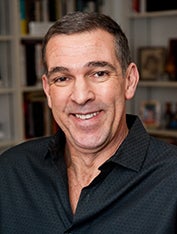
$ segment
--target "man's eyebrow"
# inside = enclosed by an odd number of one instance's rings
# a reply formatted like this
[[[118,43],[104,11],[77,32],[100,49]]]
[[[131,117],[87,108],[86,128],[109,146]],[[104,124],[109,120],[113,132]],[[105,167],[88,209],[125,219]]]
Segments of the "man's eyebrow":
[[[61,66],[58,66],[51,68],[47,73],[48,78],[51,74],[59,72],[69,72],[69,69],[65,67]]]
[[[91,61],[87,63],[84,67],[108,67],[112,70],[116,70],[116,69],[113,65],[108,62],[104,61]]]
[[[117,69],[114,66],[108,62],[104,61],[91,61],[87,63],[83,66],[86,67],[109,67],[112,71],[113,69],[113,71]],[[47,76],[50,77],[50,75],[51,75],[58,72],[68,72],[70,71],[67,67],[59,66],[55,66],[57,67],[53,67],[47,72]]]

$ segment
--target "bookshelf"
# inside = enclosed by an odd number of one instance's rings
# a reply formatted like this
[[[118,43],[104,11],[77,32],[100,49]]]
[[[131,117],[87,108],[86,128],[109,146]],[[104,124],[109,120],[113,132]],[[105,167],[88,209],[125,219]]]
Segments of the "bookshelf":
[[[1,50],[0,57],[0,104],[1,108],[0,121],[0,149],[5,149],[5,148],[15,144],[19,140],[17,139],[22,139],[22,133],[23,129],[22,125],[18,126],[17,125],[22,119],[22,112],[20,108],[21,103],[20,98],[18,87],[19,87],[19,81],[18,79],[19,75],[19,71],[18,66],[19,68],[18,60],[19,62],[18,44],[17,33],[18,29],[16,24],[18,23],[12,24],[17,17],[17,5],[15,1],[4,1],[6,0],[0,2],[0,52]]]
[[[75,10],[88,11],[102,11],[103,4],[103,0],[29,0],[1,0],[0,3],[0,85],[0,105],[1,109],[0,116],[0,153],[5,149],[28,139],[50,134],[54,132],[57,128],[46,102],[46,99],[43,92],[40,77],[42,74],[42,69],[40,57],[40,52],[42,39],[47,30],[53,22],[64,14]]]
[[[79,7],[83,10],[98,10],[112,16],[115,19],[124,27],[126,33],[129,32],[129,39],[133,56],[138,63],[137,48],[140,46],[168,46],[169,38],[177,38],[177,32],[175,28],[177,17],[177,10],[158,12],[132,12],[130,9],[130,0],[123,1],[111,0],[112,1],[96,0],[65,0],[67,1],[59,0],[1,0],[0,3],[0,91],[0,105],[1,109],[0,116],[0,152],[9,147],[26,140],[36,135],[28,136],[28,132],[29,128],[25,127],[27,121],[29,117],[25,116],[24,106],[25,102],[29,103],[37,100],[41,104],[40,108],[44,111],[43,120],[45,127],[40,135],[48,135],[56,130],[56,125],[51,118],[51,114],[46,104],[40,81],[40,68],[35,76],[35,80],[34,84],[27,85],[26,70],[25,45],[32,44],[38,51],[43,36],[47,29],[54,20],[69,11],[73,11]],[[137,93],[133,101],[128,104],[128,112],[139,114],[140,100],[147,100],[152,99],[159,100],[162,105],[162,112],[163,114],[164,102],[169,101],[174,102],[177,98],[177,82],[168,80],[146,81],[141,80],[138,87]],[[162,129],[150,129],[149,132],[154,136],[177,139],[177,130]],[[21,14],[20,4],[28,2],[36,6],[39,11],[36,16],[27,17],[26,14]],[[57,11],[51,18],[45,4],[49,2],[51,5],[50,9]],[[46,13],[39,13],[42,6]],[[42,26],[39,32],[38,25]]]
[[[177,32],[175,26],[177,22],[177,9],[158,11],[155,10],[147,12],[144,7],[142,11],[140,6],[139,11],[133,10],[131,8],[129,16],[129,29],[130,34],[129,36],[132,54],[139,67],[140,71],[143,69],[140,60],[139,54],[140,48],[156,48],[161,47],[165,48],[166,52],[165,57],[165,61],[163,74],[157,77],[153,80],[149,79],[144,79],[140,75],[140,81],[138,87],[137,92],[134,99],[131,103],[131,113],[137,113],[141,115],[140,109],[142,101],[150,101],[154,100],[160,103],[160,122],[160,126],[152,128],[148,126],[146,126],[149,132],[153,135],[166,140],[172,143],[177,144],[177,129],[175,124],[174,127],[167,128],[165,123],[166,119],[165,109],[166,107],[166,103],[171,103],[172,107],[173,116],[177,124],[177,112],[176,108],[177,98],[177,72],[172,79],[168,73],[165,69],[167,63],[169,59],[170,44],[170,40],[174,39],[177,40]],[[140,2],[145,4],[145,0],[143,0]]]

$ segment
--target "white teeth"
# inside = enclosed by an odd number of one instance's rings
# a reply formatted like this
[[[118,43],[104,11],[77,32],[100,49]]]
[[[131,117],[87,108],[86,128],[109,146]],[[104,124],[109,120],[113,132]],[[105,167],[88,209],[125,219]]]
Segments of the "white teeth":
[[[97,115],[99,112],[94,112],[96,113],[84,114],[86,115],[82,114],[76,114],[75,116],[80,119],[84,120],[89,119]]]

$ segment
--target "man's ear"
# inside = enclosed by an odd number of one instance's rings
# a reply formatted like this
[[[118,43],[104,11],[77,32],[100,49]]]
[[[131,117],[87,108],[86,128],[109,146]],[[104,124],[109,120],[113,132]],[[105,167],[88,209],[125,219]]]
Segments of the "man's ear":
[[[44,74],[43,73],[42,79],[42,83],[44,92],[47,98],[48,104],[48,105],[51,109],[51,102],[50,91],[50,87],[47,76]]]
[[[139,73],[137,67],[135,63],[132,63],[128,66],[125,77],[126,81],[125,86],[125,99],[128,100],[132,99],[135,93],[139,79]]]

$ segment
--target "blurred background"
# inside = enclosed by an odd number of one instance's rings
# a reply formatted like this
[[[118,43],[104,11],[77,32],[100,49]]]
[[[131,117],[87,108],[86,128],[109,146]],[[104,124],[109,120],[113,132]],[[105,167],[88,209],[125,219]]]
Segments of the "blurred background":
[[[177,144],[177,32],[176,28],[177,22],[177,1],[173,0],[169,0],[164,2],[157,0],[155,1],[149,0],[47,0],[0,0],[0,152],[16,144],[29,139],[54,134],[58,128],[48,108],[41,84],[41,76],[43,72],[43,68],[41,62],[41,48],[42,38],[52,23],[68,12],[79,11],[95,11],[104,13],[110,16],[118,22],[128,37],[132,56],[138,66],[140,74],[140,80],[137,92],[133,100],[127,102],[127,113],[131,113],[139,115],[143,122],[149,133],[170,143]]]

